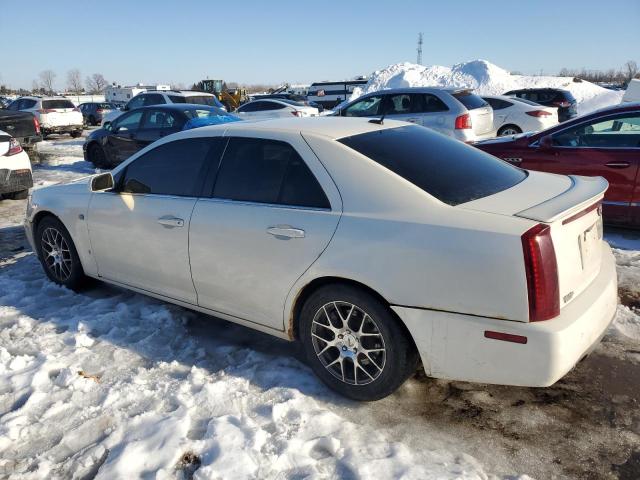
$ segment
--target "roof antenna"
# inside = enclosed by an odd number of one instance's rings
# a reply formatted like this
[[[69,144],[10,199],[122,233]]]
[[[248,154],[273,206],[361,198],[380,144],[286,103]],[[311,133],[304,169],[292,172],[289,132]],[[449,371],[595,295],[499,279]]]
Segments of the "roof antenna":
[[[383,121],[385,117],[386,113],[385,113],[378,119],[371,119],[370,118],[369,123],[379,124],[377,125],[383,125]]]

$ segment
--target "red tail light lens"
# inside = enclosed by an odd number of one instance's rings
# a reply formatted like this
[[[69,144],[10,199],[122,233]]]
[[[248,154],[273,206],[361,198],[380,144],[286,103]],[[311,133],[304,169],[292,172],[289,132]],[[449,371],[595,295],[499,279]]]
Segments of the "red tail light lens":
[[[556,254],[551,236],[551,230],[548,225],[538,224],[523,234],[521,238],[522,242],[528,291],[529,309],[529,322],[548,320],[560,314],[559,285]]]
[[[11,138],[9,142],[9,149],[6,155],[9,156],[22,152],[23,150],[20,144],[15,138]]]
[[[34,126],[36,135],[40,135],[41,131],[39,122],[37,118],[37,117],[34,116]]]
[[[470,115],[467,113],[457,117],[455,120],[455,129],[470,129],[472,128],[472,124]]]
[[[535,111],[530,111],[524,112],[528,115],[535,117],[546,117],[552,115],[550,112],[542,110],[533,110]]]
[[[299,111],[291,111],[291,114],[297,117],[302,117],[302,113]]]

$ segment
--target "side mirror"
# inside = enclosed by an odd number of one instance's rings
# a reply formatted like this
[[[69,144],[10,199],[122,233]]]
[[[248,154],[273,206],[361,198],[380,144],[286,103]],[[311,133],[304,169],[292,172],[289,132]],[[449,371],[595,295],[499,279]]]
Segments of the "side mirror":
[[[109,172],[107,172],[94,176],[91,181],[91,191],[101,191],[114,188],[114,180],[112,174]]]
[[[553,140],[551,135],[546,135],[539,139],[539,148],[542,149],[549,149],[553,148]]]
[[[102,128],[103,128],[110,131],[112,127],[110,126],[112,125],[110,121],[105,121],[103,124]]]

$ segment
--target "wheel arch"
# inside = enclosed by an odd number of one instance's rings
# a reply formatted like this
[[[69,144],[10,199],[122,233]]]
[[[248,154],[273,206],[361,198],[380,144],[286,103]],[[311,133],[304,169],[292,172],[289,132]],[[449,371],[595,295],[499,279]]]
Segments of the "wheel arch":
[[[329,285],[346,285],[358,288],[368,293],[381,302],[387,307],[389,312],[396,321],[416,349],[417,351],[417,346],[414,339],[406,325],[398,315],[391,307],[391,303],[382,295],[374,289],[359,281],[343,277],[329,276],[325,276],[316,278],[304,285],[298,292],[294,299],[292,307],[289,313],[287,332],[288,338],[293,341],[299,340],[299,333],[298,326],[300,313],[305,302],[312,294],[320,288]]]
[[[521,134],[523,131],[523,129],[518,125],[514,123],[508,123],[504,125],[503,125],[499,128],[497,133],[502,131],[510,127],[519,130]]]

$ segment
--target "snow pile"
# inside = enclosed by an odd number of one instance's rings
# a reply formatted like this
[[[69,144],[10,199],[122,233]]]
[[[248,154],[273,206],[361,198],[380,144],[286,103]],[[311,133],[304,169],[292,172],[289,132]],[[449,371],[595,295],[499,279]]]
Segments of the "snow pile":
[[[536,76],[514,75],[496,65],[484,60],[474,60],[449,67],[434,65],[428,67],[407,62],[391,65],[372,74],[368,83],[362,88],[355,89],[350,101],[363,94],[386,89],[426,86],[435,87],[454,87],[471,88],[481,95],[500,95],[512,89],[542,87],[561,88],[571,91],[578,103],[579,113],[586,113],[610,105],[620,103],[624,92],[607,90],[588,81],[574,82],[573,77]]]

